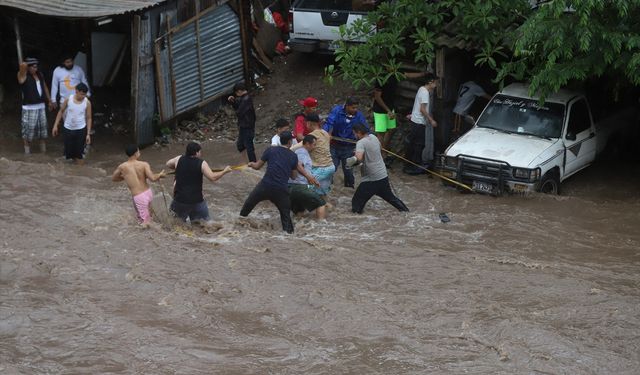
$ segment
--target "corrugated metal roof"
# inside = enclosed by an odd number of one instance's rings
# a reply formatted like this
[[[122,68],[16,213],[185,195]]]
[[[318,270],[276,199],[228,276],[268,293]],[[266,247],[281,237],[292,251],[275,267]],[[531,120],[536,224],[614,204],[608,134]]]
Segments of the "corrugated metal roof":
[[[0,0],[0,6],[5,6],[15,8],[42,15],[76,18],[92,18],[111,15],[121,14],[142,9],[156,5],[166,0],[31,0],[27,1],[23,0]]]

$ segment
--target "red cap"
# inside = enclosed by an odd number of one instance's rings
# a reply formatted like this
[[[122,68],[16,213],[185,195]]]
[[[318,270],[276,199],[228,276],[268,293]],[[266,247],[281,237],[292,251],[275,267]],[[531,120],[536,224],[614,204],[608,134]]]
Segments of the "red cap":
[[[303,100],[299,100],[299,102],[302,106],[307,107],[317,107],[318,105],[318,100],[312,97],[308,97]]]

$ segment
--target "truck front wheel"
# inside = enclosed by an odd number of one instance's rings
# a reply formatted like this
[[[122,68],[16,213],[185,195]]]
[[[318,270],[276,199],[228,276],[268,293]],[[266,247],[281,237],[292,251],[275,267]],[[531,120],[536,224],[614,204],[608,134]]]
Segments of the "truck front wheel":
[[[560,181],[558,175],[552,171],[550,171],[544,175],[541,181],[539,186],[538,191],[542,193],[547,194],[560,195]]]

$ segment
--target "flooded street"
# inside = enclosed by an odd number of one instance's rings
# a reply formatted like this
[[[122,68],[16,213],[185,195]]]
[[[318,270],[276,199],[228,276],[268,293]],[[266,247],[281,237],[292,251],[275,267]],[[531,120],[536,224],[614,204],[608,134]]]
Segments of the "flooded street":
[[[359,217],[349,212],[352,190],[339,187],[330,196],[336,207],[325,223],[306,218],[295,220],[296,232],[293,236],[282,233],[276,208],[265,201],[246,219],[239,219],[240,206],[263,172],[234,172],[216,183],[205,182],[205,194],[214,220],[222,225],[216,233],[206,233],[199,228],[141,229],[136,226],[130,195],[124,185],[110,182],[110,174],[125,155],[116,147],[92,154],[85,168],[54,161],[58,149],[26,159],[19,154],[19,144],[0,159],[0,373],[7,374],[303,374],[637,374],[640,367],[640,234],[639,164],[595,165],[566,181],[562,196],[492,197],[459,193],[426,176],[403,176],[397,163],[391,171],[392,187],[412,211],[401,215],[376,197]],[[204,143],[203,156],[213,168],[242,162],[231,143]],[[145,150],[142,156],[157,172],[170,157],[183,153],[183,144]],[[155,194],[154,206],[161,214],[169,202],[170,178],[151,186]],[[452,222],[440,223],[438,213],[446,211]]]

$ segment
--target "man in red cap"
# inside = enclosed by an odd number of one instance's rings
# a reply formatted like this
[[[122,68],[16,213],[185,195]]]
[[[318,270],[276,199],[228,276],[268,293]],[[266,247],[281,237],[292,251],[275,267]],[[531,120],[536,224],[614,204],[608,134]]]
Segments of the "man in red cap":
[[[303,107],[303,111],[295,115],[295,127],[293,133],[298,142],[302,142],[303,138],[311,132],[306,126],[306,116],[310,114],[315,113],[318,105],[318,99],[311,97],[307,97],[306,99],[298,101]]]

